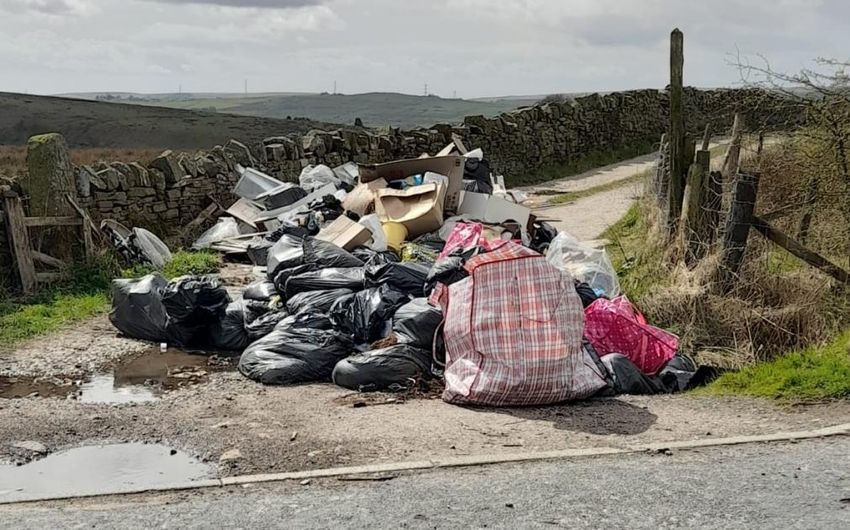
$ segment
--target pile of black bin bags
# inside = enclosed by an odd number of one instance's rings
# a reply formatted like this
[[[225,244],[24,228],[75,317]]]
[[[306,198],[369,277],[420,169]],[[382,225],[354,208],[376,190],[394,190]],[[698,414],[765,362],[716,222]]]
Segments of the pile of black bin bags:
[[[442,342],[434,339],[443,317],[439,309],[427,304],[425,286],[431,262],[401,262],[393,252],[376,252],[363,246],[350,253],[334,245],[309,237],[284,234],[268,253],[268,279],[248,286],[238,300],[232,301],[223,287],[212,277],[184,277],[168,282],[156,273],[140,278],[113,281],[113,308],[109,319],[126,336],[196,349],[243,351],[237,368],[245,376],[265,384],[282,385],[331,380],[344,387],[359,390],[401,390],[430,377],[433,351],[442,352]],[[371,347],[380,340],[382,347]]]
[[[246,377],[271,386],[331,380],[342,387],[363,391],[402,390],[431,377],[445,353],[440,330],[443,318],[440,309],[429,304],[427,298],[437,281],[449,284],[464,278],[463,256],[449,257],[436,265],[426,252],[402,263],[394,252],[378,252],[362,246],[351,252],[304,234],[283,232],[268,253],[267,279],[248,286],[235,302],[213,277],[189,276],[167,281],[155,273],[136,280],[113,281],[113,309],[109,317],[117,329],[131,337],[199,349],[242,351],[237,369]],[[686,389],[697,368],[690,359],[678,354],[659,375],[646,376],[624,355],[612,354],[600,358],[586,341],[585,347],[609,382],[602,395],[667,393]],[[587,284],[575,284],[585,307],[599,297]]]

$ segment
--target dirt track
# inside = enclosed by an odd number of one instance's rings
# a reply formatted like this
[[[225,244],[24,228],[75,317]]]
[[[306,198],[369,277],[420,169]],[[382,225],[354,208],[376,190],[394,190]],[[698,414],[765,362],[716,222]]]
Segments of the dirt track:
[[[232,371],[210,373],[207,382],[170,391],[157,401],[127,405],[85,404],[71,399],[34,397],[0,401],[0,461],[16,458],[8,444],[26,439],[41,442],[52,451],[85,444],[138,441],[161,442],[216,463],[222,454],[237,448],[242,457],[219,464],[222,475],[303,469],[387,461],[425,459],[435,456],[510,453],[601,446],[620,446],[633,443],[789,431],[850,422],[850,401],[784,409],[765,401],[745,399],[722,399],[687,395],[604,399],[546,407],[493,409],[467,408],[445,404],[436,397],[405,398],[383,394],[358,395],[326,383],[293,387],[263,387]],[[151,347],[147,344],[118,337],[104,316],[86,323],[36,340],[12,352],[0,353],[0,375],[80,376]],[[628,187],[586,198],[560,208],[580,208],[584,215],[605,220],[600,211],[621,212],[628,208]],[[598,228],[583,224],[592,238],[599,234]],[[614,203],[614,195],[626,198],[621,206]],[[577,217],[566,217],[564,223],[575,223]]]

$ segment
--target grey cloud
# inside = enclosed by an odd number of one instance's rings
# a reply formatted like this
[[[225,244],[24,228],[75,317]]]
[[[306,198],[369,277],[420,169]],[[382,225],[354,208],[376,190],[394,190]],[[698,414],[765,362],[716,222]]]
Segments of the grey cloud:
[[[4,9],[11,12],[24,12],[29,11],[55,15],[75,14],[82,6],[83,2],[72,0],[10,0],[6,2],[0,2],[0,9]]]
[[[165,3],[182,5],[189,4],[207,4],[231,7],[278,9],[298,8],[301,7],[316,6],[325,3],[324,0],[144,0],[151,2]]]

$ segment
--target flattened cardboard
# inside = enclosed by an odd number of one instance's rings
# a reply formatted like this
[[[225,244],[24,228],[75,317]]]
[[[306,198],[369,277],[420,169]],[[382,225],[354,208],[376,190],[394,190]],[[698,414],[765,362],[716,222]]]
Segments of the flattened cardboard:
[[[316,239],[332,243],[346,250],[352,250],[358,246],[365,244],[372,237],[372,233],[367,227],[356,222],[343,215],[324,228],[317,234]]]
[[[478,220],[490,223],[500,223],[510,220],[517,222],[523,228],[528,226],[531,213],[529,208],[498,197],[485,194],[465,191],[460,194],[460,204],[457,214],[466,215]]]
[[[361,216],[368,215],[374,208],[375,193],[377,189],[386,188],[387,182],[383,179],[379,179],[368,183],[363,183],[356,185],[352,191],[348,194],[342,204],[345,210],[356,213]]]
[[[387,189],[378,190],[375,205],[376,213],[383,222],[389,221],[401,223],[408,229],[408,238],[413,238],[439,229],[443,223],[443,205],[445,201],[446,187],[438,182],[409,187],[404,190]]]
[[[442,208],[449,212],[455,212],[459,203],[459,194],[463,186],[464,164],[465,159],[461,156],[452,155],[448,156],[401,160],[380,164],[359,165],[359,171],[361,182],[366,183],[382,178],[388,182],[404,179],[412,175],[423,175],[427,172],[434,172],[448,177],[448,186],[445,193],[445,202]]]

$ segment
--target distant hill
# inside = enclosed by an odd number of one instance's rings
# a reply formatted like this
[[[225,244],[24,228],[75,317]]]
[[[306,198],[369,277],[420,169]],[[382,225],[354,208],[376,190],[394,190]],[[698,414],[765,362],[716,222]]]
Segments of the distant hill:
[[[492,116],[527,105],[535,103],[539,98],[489,98],[482,100],[448,99],[432,96],[419,96],[395,93],[370,93],[350,95],[312,94],[258,94],[246,96],[235,94],[170,94],[152,95],[113,93],[109,97],[131,104],[152,105],[183,109],[225,112],[233,114],[271,118],[304,117],[318,121],[353,125],[356,118],[360,118],[366,127],[392,126],[406,128],[427,127],[437,123],[460,123],[464,116],[480,114]],[[85,94],[80,97],[97,97],[97,94]]]
[[[251,142],[270,136],[320,129],[338,128],[338,125],[307,120],[292,120],[239,116],[228,114],[116,103],[110,103],[60,97],[38,96],[0,92],[0,144],[15,145],[24,143],[32,135],[47,132],[61,132],[72,147],[162,148],[191,149],[209,148],[233,138]]]

